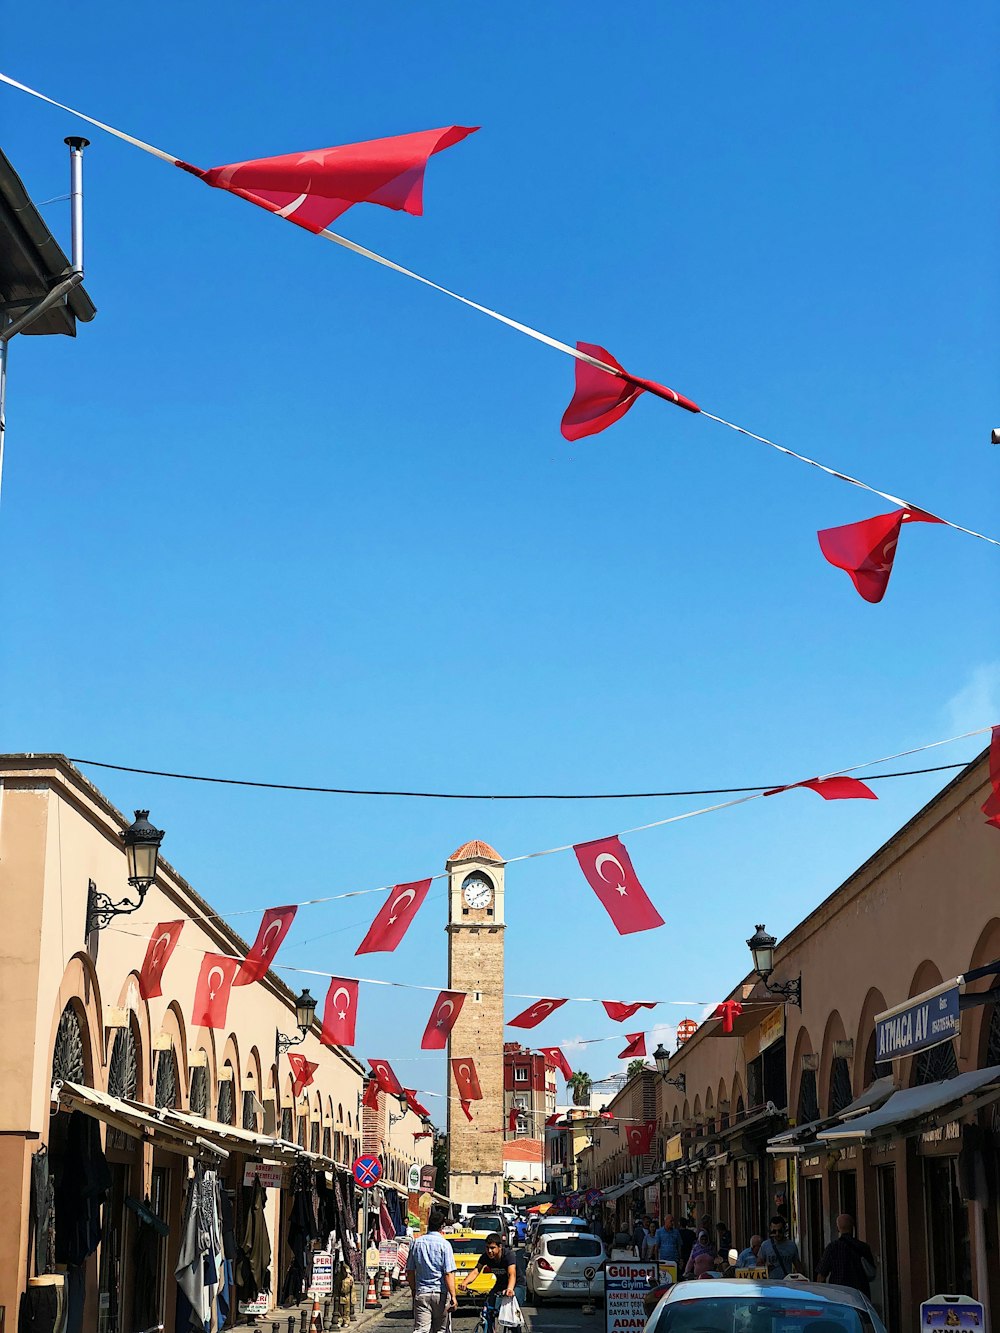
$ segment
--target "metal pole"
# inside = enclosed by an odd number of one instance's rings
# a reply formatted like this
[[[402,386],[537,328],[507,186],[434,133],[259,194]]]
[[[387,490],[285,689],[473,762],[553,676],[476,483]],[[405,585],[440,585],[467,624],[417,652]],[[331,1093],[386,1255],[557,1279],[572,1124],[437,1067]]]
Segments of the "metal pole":
[[[70,136],[63,141],[70,147],[71,185],[70,191],[72,236],[71,265],[74,272],[82,273],[84,266],[83,235],[83,172],[82,167],[83,149],[88,146],[90,141],[81,136]]]
[[[4,454],[5,428],[5,403],[7,372],[8,340],[0,336],[0,494],[2,494],[2,485]],[[8,316],[4,313],[0,313],[0,334],[8,323]]]
[[[367,1288],[368,1280],[367,1261],[369,1214],[369,1201],[370,1189],[365,1189],[363,1195],[363,1214],[361,1248],[362,1252],[365,1292],[364,1303],[367,1304]]]

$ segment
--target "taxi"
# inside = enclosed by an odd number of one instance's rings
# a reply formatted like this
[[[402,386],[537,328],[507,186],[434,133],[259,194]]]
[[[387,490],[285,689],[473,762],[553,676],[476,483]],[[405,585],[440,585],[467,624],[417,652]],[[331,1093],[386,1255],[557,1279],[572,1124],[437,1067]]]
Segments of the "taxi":
[[[479,1260],[486,1248],[486,1241],[493,1232],[468,1228],[445,1233],[444,1237],[452,1246],[457,1270],[456,1275],[458,1300],[467,1299],[474,1295],[482,1296],[492,1291],[495,1284],[495,1274],[489,1270],[481,1274],[463,1291],[461,1284],[465,1275],[475,1269]]]

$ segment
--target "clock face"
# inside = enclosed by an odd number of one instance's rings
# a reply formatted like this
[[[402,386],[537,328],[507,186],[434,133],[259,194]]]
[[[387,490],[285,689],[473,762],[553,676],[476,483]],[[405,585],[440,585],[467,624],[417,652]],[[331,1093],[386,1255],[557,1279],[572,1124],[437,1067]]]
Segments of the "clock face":
[[[478,874],[471,874],[465,880],[462,886],[463,898],[468,907],[478,909],[488,908],[491,904],[493,899],[493,886],[485,876]]]

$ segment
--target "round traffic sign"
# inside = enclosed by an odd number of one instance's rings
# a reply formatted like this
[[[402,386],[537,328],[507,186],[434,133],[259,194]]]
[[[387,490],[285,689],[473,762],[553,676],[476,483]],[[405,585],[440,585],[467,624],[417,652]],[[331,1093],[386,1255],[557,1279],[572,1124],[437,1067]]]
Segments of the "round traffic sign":
[[[382,1164],[377,1156],[365,1154],[355,1159],[352,1169],[355,1181],[360,1188],[371,1188],[380,1180],[382,1173]]]
[[[584,1276],[588,1281],[592,1281],[596,1275],[597,1269],[592,1266],[589,1266],[584,1269]]]

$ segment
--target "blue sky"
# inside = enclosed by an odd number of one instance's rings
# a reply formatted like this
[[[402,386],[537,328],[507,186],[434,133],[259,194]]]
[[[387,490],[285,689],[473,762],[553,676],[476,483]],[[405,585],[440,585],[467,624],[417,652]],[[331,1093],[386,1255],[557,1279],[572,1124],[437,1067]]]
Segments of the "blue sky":
[[[75,341],[16,339],[10,359],[7,456],[0,514],[3,744],[142,766],[325,785],[491,791],[672,789],[792,781],[1000,720],[996,549],[944,528],[906,528],[886,601],[871,607],[818,554],[815,532],[890,506],[648,397],[607,434],[570,446],[558,432],[573,380],[568,359],[94,132],[86,158],[87,284],[100,313]],[[964,524],[997,536],[996,343],[995,15],[980,3],[813,6],[553,3],[538,7],[173,5],[167,22],[117,2],[87,14],[58,0],[39,22],[24,6],[6,18],[3,71],[202,166],[457,123],[484,128],[430,163],[423,219],[358,206],[337,224],[346,235],[558,337],[602,342],[635,373],[661,379],[718,413]],[[826,804],[805,791],[629,838],[633,862],[668,926],[620,941],[568,854],[512,866],[508,879],[508,990],[533,994],[715,1000],[742,976],[755,921],[783,934],[928,799],[948,775],[879,784],[879,803]],[[511,855],[615,832],[701,804],[693,800],[510,804],[354,799],[242,791],[88,771],[120,807],[150,806],[172,863],[223,911],[421,878],[470,836]],[[284,962],[430,985],[445,983],[444,902],[437,887],[396,955],[352,959],[377,899],[303,909],[284,948]],[[37,201],[65,192],[67,116],[4,88],[0,95],[0,141]],[[440,1060],[409,1063],[429,1008],[411,992],[363,987],[358,1053],[393,1057],[427,1089],[441,1088]],[[619,1033],[597,1007],[568,1006],[537,1031],[545,1043]],[[612,1042],[573,1055],[598,1076],[616,1067]],[[934,752],[932,762],[972,758],[979,740]],[[66,204],[44,210],[66,238]],[[690,1011],[657,1009],[658,1025]]]

